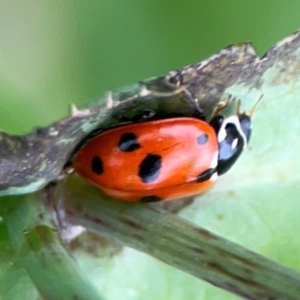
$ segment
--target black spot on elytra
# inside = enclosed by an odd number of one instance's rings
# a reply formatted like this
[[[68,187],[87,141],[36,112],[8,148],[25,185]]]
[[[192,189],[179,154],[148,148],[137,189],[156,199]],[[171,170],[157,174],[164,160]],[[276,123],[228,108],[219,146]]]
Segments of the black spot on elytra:
[[[103,164],[101,158],[99,156],[95,156],[92,158],[91,167],[93,172],[99,175],[103,173]]]
[[[216,169],[209,168],[211,169],[208,169],[197,176],[197,178],[196,182],[202,182],[210,179],[212,176],[216,171]]]
[[[163,200],[163,199],[157,196],[153,195],[151,196],[146,196],[141,198],[140,201],[144,203],[155,202],[157,202]]]
[[[197,137],[197,141],[198,145],[202,145],[206,143],[207,142],[209,138],[207,134],[201,134],[201,135]]]
[[[138,138],[134,133],[128,132],[130,133],[124,133],[121,137],[118,144],[119,149],[124,152],[131,152],[141,147],[139,143],[137,142]]]
[[[149,183],[154,181],[159,177],[159,173],[162,163],[162,161],[161,156],[152,154],[148,154],[143,160],[139,166],[139,176],[144,183]]]

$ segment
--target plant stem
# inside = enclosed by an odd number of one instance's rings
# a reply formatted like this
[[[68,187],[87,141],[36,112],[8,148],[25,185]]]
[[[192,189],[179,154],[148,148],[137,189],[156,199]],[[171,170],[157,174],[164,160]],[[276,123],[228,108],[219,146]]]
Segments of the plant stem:
[[[47,195],[45,190],[28,195],[10,198],[12,204],[14,201],[14,206],[4,219],[13,247],[17,254],[21,259],[18,266],[25,268],[29,276],[35,285],[42,297],[47,300],[63,300],[80,299],[85,300],[89,299],[94,300],[99,300],[103,299],[99,294],[95,287],[91,285],[79,269],[74,261],[64,247],[57,231],[51,220],[51,207],[47,204]]]
[[[276,263],[258,254],[248,250],[243,247],[211,233],[188,222],[174,215],[159,211],[142,204],[132,204],[114,200],[104,195],[94,188],[90,186],[75,178],[67,182],[67,188],[63,189],[64,193],[60,195],[59,214],[64,217],[64,221],[74,224],[79,224],[100,235],[121,241],[125,245],[146,253],[168,264],[204,280],[218,287],[248,299],[298,299],[300,294],[300,275],[294,271]]]

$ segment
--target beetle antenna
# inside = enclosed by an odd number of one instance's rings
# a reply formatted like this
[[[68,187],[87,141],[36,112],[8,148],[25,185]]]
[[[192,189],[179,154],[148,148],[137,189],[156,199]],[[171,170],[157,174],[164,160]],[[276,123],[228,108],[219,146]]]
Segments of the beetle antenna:
[[[256,102],[252,108],[247,114],[251,117],[253,116],[251,115],[253,115],[255,111],[262,99],[264,95],[262,93],[261,95]]]
[[[212,116],[212,118],[216,117],[219,113],[231,103],[232,99],[232,95],[229,95],[227,99],[225,101],[219,102],[217,106],[216,106]]]
[[[241,114],[246,114],[247,116],[252,117],[255,111],[262,99],[264,95],[262,93],[250,111],[246,112],[242,112],[242,105],[241,100],[238,100],[238,102],[236,108],[236,114],[239,116],[243,115]]]

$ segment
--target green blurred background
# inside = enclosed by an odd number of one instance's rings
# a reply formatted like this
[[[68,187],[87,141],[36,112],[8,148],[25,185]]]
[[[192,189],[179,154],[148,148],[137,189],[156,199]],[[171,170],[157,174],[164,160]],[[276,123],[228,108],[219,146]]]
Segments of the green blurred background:
[[[30,131],[32,127],[46,125],[67,115],[70,103],[81,105],[102,96],[105,92],[151,76],[163,74],[168,71],[204,59],[231,43],[252,41],[260,56],[276,42],[300,27],[300,1],[258,0],[249,1],[233,0],[219,1],[215,0],[181,1],[116,1],[66,0],[62,1],[28,0],[0,0],[0,95],[1,117],[0,128],[8,132],[22,134]]]

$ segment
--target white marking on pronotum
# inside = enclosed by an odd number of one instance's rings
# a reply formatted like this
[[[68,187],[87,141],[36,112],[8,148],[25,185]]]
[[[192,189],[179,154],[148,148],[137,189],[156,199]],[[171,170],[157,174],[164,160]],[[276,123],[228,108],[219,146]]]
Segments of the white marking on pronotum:
[[[209,180],[214,181],[216,181],[218,177],[218,175],[216,171],[210,178]]]
[[[215,151],[214,156],[211,162],[210,167],[211,169],[215,169],[217,167],[218,163],[218,161],[219,151]]]
[[[239,119],[237,116],[231,116],[227,118],[226,118],[223,123],[219,131],[218,136],[218,141],[219,143],[225,140],[226,136],[226,132],[225,128],[227,124],[231,124],[230,123],[235,125],[239,133],[242,137],[244,141],[244,148],[248,144],[246,136],[241,127]]]
[[[231,146],[232,146],[232,150],[236,148],[238,141],[237,137],[236,139],[234,139]]]

